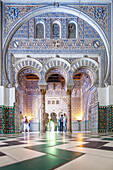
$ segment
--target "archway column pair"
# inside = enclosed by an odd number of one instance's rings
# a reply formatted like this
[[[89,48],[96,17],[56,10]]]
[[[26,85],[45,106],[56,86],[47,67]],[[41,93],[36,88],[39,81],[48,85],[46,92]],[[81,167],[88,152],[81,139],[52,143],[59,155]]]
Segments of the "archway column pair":
[[[40,86],[41,98],[41,120],[40,131],[41,133],[45,133],[45,98],[46,90],[46,86]],[[72,132],[71,117],[71,99],[72,89],[68,89],[67,92],[67,132],[70,133]]]

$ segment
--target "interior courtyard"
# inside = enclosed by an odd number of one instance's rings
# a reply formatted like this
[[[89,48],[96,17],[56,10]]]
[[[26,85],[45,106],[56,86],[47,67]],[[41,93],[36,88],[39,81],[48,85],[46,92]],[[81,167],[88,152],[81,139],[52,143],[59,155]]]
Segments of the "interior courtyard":
[[[7,0],[0,0],[0,169],[10,170],[17,169],[33,170],[37,169],[41,170],[60,169],[69,170],[67,169],[78,170],[113,170],[113,21],[113,0],[73,0],[69,1],[57,0],[25,0],[21,1]]]

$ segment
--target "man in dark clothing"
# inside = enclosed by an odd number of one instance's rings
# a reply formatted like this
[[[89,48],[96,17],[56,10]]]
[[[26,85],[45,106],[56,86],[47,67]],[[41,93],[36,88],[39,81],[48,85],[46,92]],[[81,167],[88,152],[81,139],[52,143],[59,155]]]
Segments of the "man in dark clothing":
[[[63,131],[63,115],[61,115],[60,120],[60,129],[62,133]]]

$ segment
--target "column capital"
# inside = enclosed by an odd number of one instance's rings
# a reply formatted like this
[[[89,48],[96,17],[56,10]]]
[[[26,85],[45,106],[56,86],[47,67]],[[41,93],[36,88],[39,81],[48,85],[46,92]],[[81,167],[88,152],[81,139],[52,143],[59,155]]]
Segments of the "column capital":
[[[46,92],[46,85],[48,84],[39,84],[40,88],[41,95],[44,95]]]
[[[40,89],[41,95],[44,95],[46,93],[46,89]]]
[[[67,95],[71,95],[72,93],[72,89],[67,89]]]

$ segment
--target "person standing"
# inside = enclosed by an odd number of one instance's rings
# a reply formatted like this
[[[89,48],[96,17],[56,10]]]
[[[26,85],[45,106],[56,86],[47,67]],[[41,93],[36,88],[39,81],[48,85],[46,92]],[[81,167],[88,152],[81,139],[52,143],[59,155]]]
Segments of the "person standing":
[[[67,117],[65,113],[64,114],[64,120],[65,132],[67,131]]]
[[[59,133],[61,130],[61,120],[59,118]]]
[[[30,130],[30,119],[28,122],[28,133]]]
[[[63,115],[61,115],[60,120],[60,131],[63,132]]]
[[[23,116],[21,110],[20,112],[20,133],[22,133],[23,127]]]
[[[29,132],[28,127],[28,121],[27,116],[25,116],[24,127],[24,132]]]

